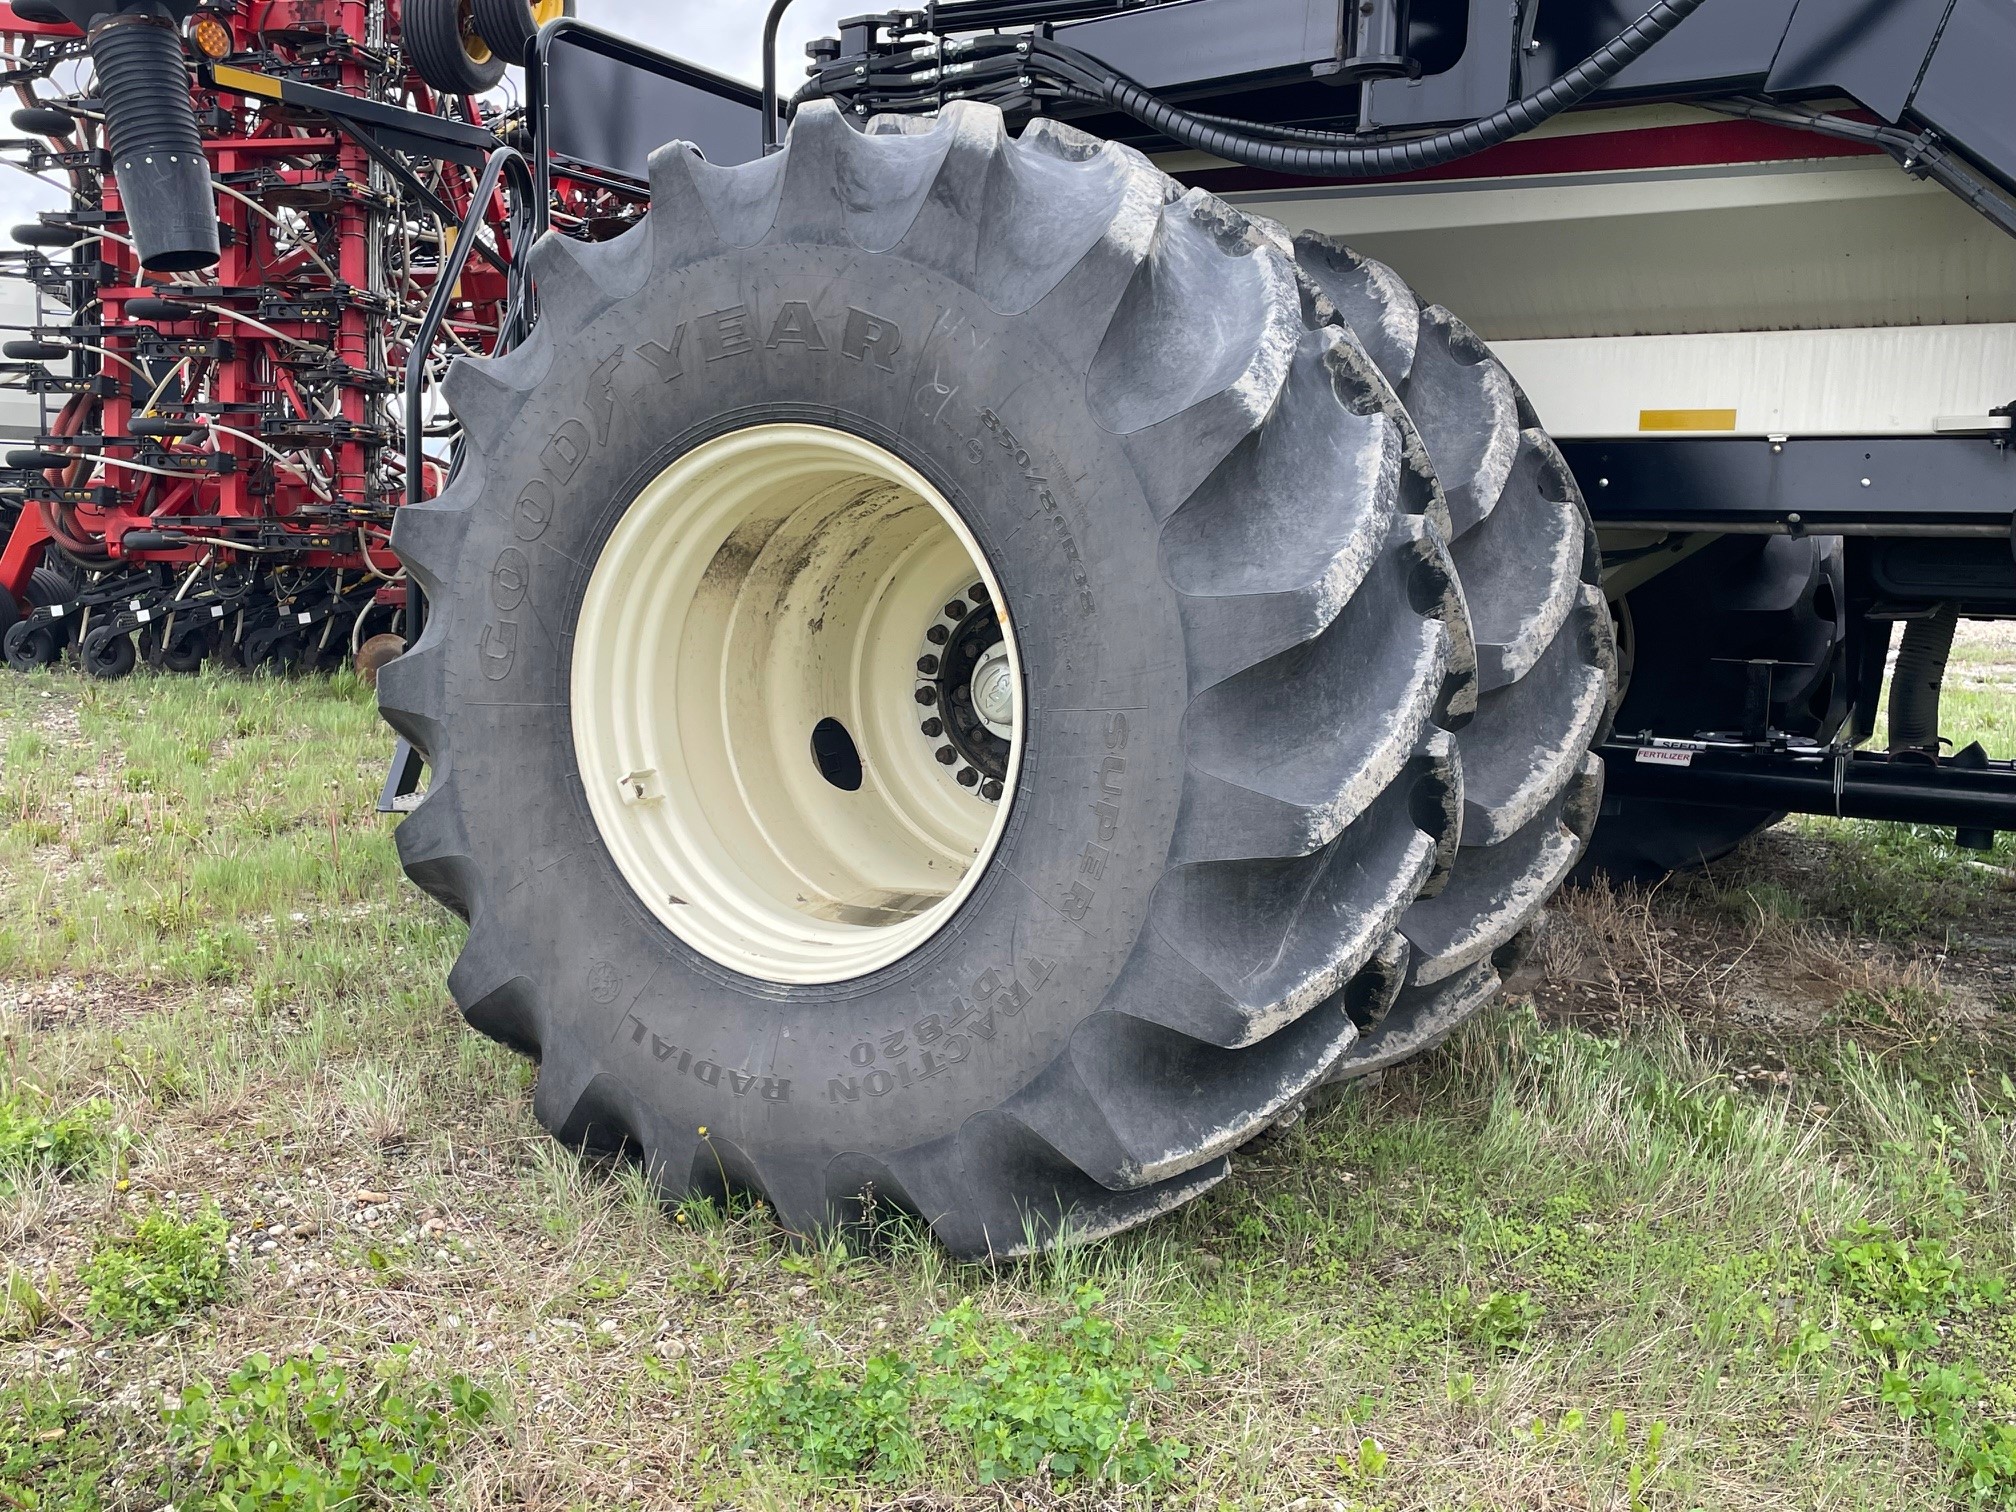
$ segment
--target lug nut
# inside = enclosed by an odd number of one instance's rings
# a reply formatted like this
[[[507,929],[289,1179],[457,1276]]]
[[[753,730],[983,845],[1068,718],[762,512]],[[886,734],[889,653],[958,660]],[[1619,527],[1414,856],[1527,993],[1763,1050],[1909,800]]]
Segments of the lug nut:
[[[949,638],[949,631],[945,626],[935,624],[926,631],[926,638],[931,644],[943,646]]]
[[[919,658],[916,664],[918,673],[927,676],[934,676],[939,670],[939,659],[935,656],[927,655]]]
[[[999,801],[1003,793],[1003,785],[999,780],[989,778],[981,787],[981,796],[990,801]]]
[[[936,738],[942,735],[944,728],[943,721],[936,718],[924,720],[920,727],[923,734],[929,738]]]
[[[968,606],[963,600],[955,599],[946,604],[943,611],[946,617],[956,621],[962,619],[968,612]]]
[[[986,604],[989,599],[988,589],[981,583],[975,583],[967,591],[967,596],[977,604]]]
[[[938,747],[935,753],[936,758],[941,764],[949,766],[958,761],[957,753],[951,745]]]
[[[925,686],[916,689],[914,696],[918,704],[927,706],[935,704],[938,698],[937,690],[933,687]]]
[[[978,781],[978,775],[972,767],[964,767],[956,774],[956,780],[962,785],[970,788],[975,786]]]

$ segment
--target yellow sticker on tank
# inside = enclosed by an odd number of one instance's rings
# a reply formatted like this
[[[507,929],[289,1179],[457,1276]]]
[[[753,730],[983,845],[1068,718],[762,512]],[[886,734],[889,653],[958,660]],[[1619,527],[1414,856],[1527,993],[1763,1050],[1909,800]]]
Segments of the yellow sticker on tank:
[[[1647,409],[1640,412],[1639,431],[1644,432],[1709,431],[1734,431],[1737,427],[1737,411],[1733,409]]]

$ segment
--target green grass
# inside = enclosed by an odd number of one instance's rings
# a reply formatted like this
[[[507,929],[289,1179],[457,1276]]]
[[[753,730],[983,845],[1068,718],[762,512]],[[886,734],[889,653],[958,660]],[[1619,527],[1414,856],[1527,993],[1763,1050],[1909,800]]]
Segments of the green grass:
[[[24,1512],[97,1512],[104,1505],[100,1491],[118,1451],[109,1423],[91,1409],[91,1403],[79,1393],[74,1376],[53,1374],[0,1383],[0,1501]]]
[[[2016,1306],[1996,1284],[2016,1260],[2016,1070],[1986,968],[2016,961],[2016,898],[1939,834],[1798,821],[1716,876],[1617,903],[1611,983],[1576,1024],[1511,1004],[1445,1047],[1241,1154],[1235,1178],[1167,1220],[1103,1245],[991,1270],[955,1266],[900,1221],[873,1258],[791,1248],[760,1206],[663,1208],[634,1168],[585,1163],[541,1135],[529,1111],[534,1068],[463,1029],[442,985],[462,928],[402,881],[375,800],[389,741],[355,683],[150,679],[105,686],[46,676],[0,680],[0,1105],[41,1154],[0,1198],[9,1298],[0,1337],[0,1507],[547,1506],[579,1509],[965,1507],[1832,1509],[2012,1505]],[[1796,1023],[1760,1008],[1795,943],[1820,1003]],[[198,1282],[157,1310],[122,1279],[142,1258]],[[1959,728],[2006,740],[2008,698],[1957,699]],[[55,1126],[84,1109],[96,1153],[57,1161]],[[166,1223],[205,1229],[193,1269],[167,1263]]]
[[[28,1087],[17,1084],[0,1087],[0,1191],[12,1188],[16,1183],[41,1177],[65,1179],[82,1174],[103,1157],[115,1138],[108,1126],[112,1106],[103,1099],[94,1099],[67,1109],[53,1110]]]

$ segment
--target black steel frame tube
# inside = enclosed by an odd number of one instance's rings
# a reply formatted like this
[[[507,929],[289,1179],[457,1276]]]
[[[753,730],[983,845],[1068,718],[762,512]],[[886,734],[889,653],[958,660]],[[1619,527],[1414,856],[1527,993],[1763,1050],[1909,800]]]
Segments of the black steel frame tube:
[[[1837,792],[1833,763],[1765,757],[1720,760],[1704,752],[1688,767],[1638,762],[1636,745],[1605,746],[1608,795],[1726,807],[1797,812],[1848,818],[2016,832],[2016,772],[1858,758],[1847,763]]]

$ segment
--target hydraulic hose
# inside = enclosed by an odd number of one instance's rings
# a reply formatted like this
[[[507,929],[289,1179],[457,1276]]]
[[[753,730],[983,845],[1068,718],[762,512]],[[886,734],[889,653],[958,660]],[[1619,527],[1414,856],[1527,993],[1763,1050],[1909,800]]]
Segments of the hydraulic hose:
[[[219,231],[209,165],[195,118],[182,43],[172,21],[149,10],[128,10],[101,17],[88,29],[87,39],[106,113],[114,172],[122,204],[143,267],[156,272],[194,271],[215,265],[220,255]]]
[[[1910,175],[1931,178],[2007,233],[2016,236],[2016,204],[1964,167],[1931,131],[1917,132],[1765,101],[1743,100],[1731,102],[1704,102],[1706,108],[1723,114],[1881,147]]]
[[[1033,50],[1045,67],[1079,89],[1132,116],[1180,145],[1249,166],[1292,175],[1351,178],[1382,176],[1430,169],[1511,140],[1578,104],[1633,63],[1695,11],[1706,0],[1660,0],[1645,15],[1584,62],[1542,90],[1474,123],[1441,134],[1376,146],[1327,147],[1268,140],[1215,124],[1167,103],[1098,60],[1052,42],[1035,42]]]

